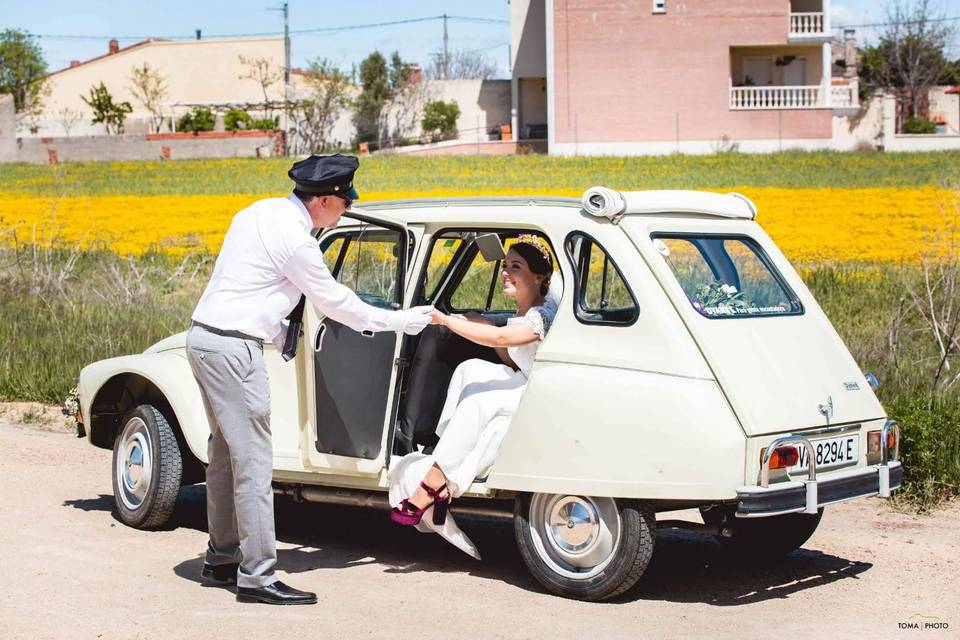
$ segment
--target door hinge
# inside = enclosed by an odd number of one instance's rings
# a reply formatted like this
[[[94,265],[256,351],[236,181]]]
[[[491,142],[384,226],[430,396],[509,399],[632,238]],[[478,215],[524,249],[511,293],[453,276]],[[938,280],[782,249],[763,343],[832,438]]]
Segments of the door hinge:
[[[397,357],[394,362],[395,367],[402,369],[408,367],[410,363],[408,358],[401,357]]]

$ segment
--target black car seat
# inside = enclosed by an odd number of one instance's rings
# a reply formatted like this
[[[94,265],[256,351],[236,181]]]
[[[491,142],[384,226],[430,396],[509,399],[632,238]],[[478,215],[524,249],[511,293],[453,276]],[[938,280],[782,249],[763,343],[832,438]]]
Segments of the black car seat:
[[[419,343],[411,362],[407,382],[407,392],[400,412],[397,436],[399,453],[408,453],[416,449],[416,445],[422,445],[429,452],[438,440],[435,431],[446,397],[448,387],[454,371],[459,364],[469,359],[476,358],[502,364],[494,349],[476,344],[452,332],[448,328],[438,325],[430,325],[420,335]]]

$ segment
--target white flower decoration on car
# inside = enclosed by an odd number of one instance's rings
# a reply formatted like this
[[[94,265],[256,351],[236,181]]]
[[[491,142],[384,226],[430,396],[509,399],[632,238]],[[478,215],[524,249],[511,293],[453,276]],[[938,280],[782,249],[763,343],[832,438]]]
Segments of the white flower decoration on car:
[[[720,288],[722,292],[730,296],[731,296],[737,293],[737,288],[731,285],[727,284],[723,284]]]

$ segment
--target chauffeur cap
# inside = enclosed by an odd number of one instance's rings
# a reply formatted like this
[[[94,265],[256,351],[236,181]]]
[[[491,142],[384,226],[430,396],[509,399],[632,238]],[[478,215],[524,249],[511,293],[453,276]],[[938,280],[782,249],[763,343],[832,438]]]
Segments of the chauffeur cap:
[[[352,200],[356,200],[360,197],[353,186],[354,175],[359,165],[359,160],[354,156],[347,156],[338,154],[324,156],[320,155],[312,155],[305,159],[295,163],[288,172],[288,176],[296,183],[296,189],[305,193],[320,195],[335,195]]]

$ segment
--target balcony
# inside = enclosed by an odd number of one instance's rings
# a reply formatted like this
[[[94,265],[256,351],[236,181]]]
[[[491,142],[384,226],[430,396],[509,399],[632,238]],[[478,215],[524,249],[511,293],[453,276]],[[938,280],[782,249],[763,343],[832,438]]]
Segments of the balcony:
[[[797,86],[740,86],[730,87],[730,109],[735,110],[806,109],[825,108],[823,87],[819,85],[799,85]]]
[[[829,36],[826,27],[825,14],[822,12],[791,12],[789,16],[790,22],[789,35],[789,39],[821,38]]]

